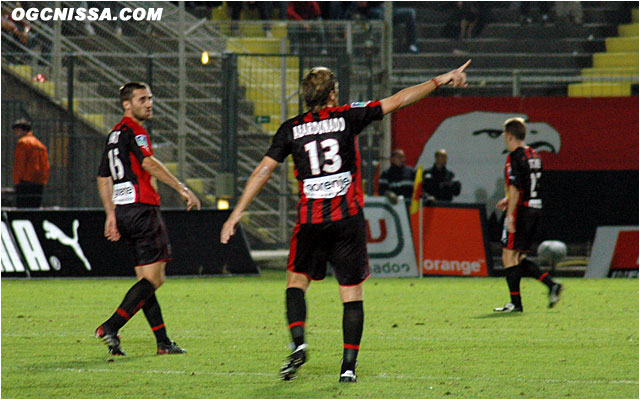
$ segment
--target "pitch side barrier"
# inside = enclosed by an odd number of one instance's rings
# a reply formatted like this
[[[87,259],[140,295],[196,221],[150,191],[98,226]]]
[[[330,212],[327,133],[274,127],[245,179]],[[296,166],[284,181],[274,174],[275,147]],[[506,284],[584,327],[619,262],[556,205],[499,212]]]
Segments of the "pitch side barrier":
[[[488,276],[493,274],[493,266],[489,248],[485,209],[483,204],[469,204],[438,202],[432,207],[422,207],[422,211],[409,215],[403,198],[396,204],[391,204],[386,197],[366,197],[364,211],[367,228],[367,244],[373,277],[456,276]]]
[[[488,276],[493,275],[493,261],[490,251],[487,230],[486,212],[484,204],[472,204],[437,202],[435,206],[423,206],[416,212],[411,215],[411,223],[416,257],[418,261],[420,276],[430,275],[441,276]]]
[[[638,278],[639,264],[639,233],[638,226],[599,226],[597,229],[588,266],[585,274],[585,278],[625,277]]]
[[[104,236],[105,213],[100,209],[64,210],[3,210],[1,229],[1,265],[3,277],[97,277],[134,276],[132,252],[123,240],[110,243]],[[221,245],[219,236],[222,226],[231,211],[205,210],[193,211],[162,209],[173,252],[173,259],[167,264],[167,275],[259,274],[259,269],[250,256],[248,244],[241,227],[227,245]]]

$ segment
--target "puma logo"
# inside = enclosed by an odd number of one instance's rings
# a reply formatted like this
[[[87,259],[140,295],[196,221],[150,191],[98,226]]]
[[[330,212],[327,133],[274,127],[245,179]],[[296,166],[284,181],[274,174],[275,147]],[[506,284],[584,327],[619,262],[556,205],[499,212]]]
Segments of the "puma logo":
[[[85,256],[79,244],[78,235],[79,221],[75,218],[72,224],[73,234],[73,238],[66,235],[62,230],[52,223],[47,220],[43,220],[43,228],[45,232],[45,236],[47,239],[59,241],[63,245],[71,247],[79,258],[84,264],[87,270],[91,271],[91,266],[88,260]]]

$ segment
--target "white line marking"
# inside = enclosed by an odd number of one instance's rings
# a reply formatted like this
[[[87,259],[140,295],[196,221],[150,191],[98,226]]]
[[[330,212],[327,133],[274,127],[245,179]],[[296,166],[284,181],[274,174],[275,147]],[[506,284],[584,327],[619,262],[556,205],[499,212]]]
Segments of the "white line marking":
[[[278,373],[268,373],[236,371],[223,372],[219,371],[196,371],[174,370],[130,370],[118,368],[67,368],[57,367],[55,371],[62,371],[82,373],[102,373],[106,372],[115,373],[138,374],[143,373],[147,374],[188,375],[193,374],[197,375],[226,376],[232,375],[243,376],[271,377],[278,379]],[[504,377],[491,377],[487,376],[469,377],[418,375],[388,374],[382,373],[369,376],[373,378],[404,380],[418,380],[423,381],[430,380],[447,381],[445,380],[468,381],[477,381],[500,382],[504,382]],[[574,379],[564,380],[560,379],[532,378],[511,378],[509,379],[525,382],[559,383],[566,384],[612,384],[635,385],[640,383],[636,380],[609,380],[599,379],[591,380],[587,379],[583,380]],[[330,377],[334,377],[334,374],[321,374],[315,376]],[[51,370],[51,368],[34,368],[38,370]],[[8,369],[23,369],[20,367],[8,367]]]

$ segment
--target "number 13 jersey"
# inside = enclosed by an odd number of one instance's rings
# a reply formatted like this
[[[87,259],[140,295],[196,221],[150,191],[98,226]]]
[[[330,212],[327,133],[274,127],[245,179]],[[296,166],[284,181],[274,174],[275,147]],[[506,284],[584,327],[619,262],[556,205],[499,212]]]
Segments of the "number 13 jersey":
[[[150,138],[145,128],[129,117],[124,117],[109,133],[97,176],[104,177],[113,177],[113,201],[115,205],[121,205],[139,203],[154,205],[160,205],[160,196],[151,184],[151,175],[141,167],[145,157],[153,155]]]
[[[273,137],[272,144],[265,155],[281,163],[291,154],[294,162],[294,172],[299,184],[298,224],[312,224],[336,221],[356,215],[363,209],[364,201],[361,179],[361,162],[356,136],[372,121],[382,119],[383,113],[379,100],[323,109],[316,112],[308,112],[297,116],[284,122]]]

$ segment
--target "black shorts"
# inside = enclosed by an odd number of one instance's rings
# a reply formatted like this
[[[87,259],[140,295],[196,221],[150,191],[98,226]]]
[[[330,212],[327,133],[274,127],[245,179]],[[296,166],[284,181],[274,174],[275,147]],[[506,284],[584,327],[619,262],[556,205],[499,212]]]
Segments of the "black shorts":
[[[501,241],[504,248],[514,250],[521,252],[529,252],[533,244],[534,238],[541,214],[543,210],[522,206],[518,206],[515,212],[515,223],[516,233],[508,233],[506,225],[506,217],[502,232]]]
[[[160,261],[169,261],[171,258],[171,249],[165,225],[158,206],[143,204],[133,204],[129,205],[116,206],[116,217],[118,230],[127,243],[134,249],[135,266],[142,266],[154,263]]]
[[[368,255],[366,245],[366,230],[365,221],[362,211],[356,215],[339,221],[316,224],[298,224],[294,229],[291,241],[288,270],[306,275],[310,280],[322,280],[326,276],[327,262],[331,263],[338,282],[341,286],[352,286],[360,284],[369,277],[370,271]]]

